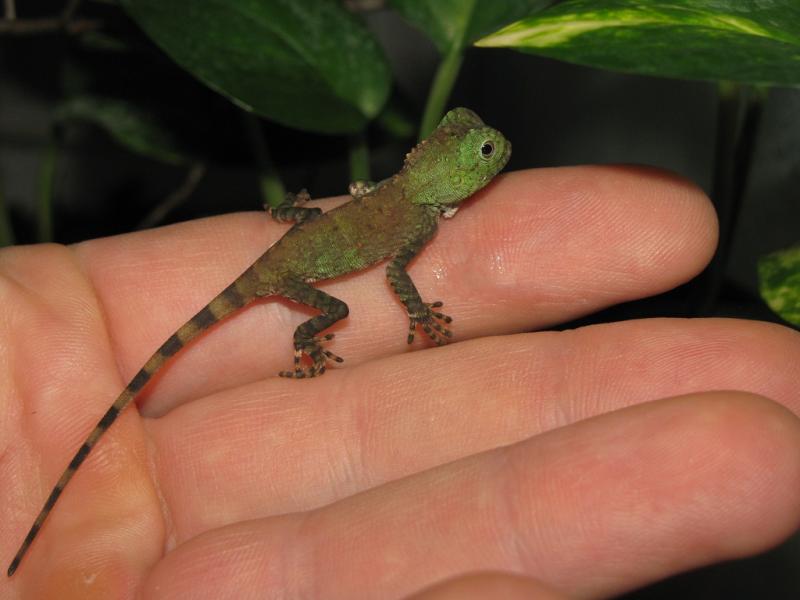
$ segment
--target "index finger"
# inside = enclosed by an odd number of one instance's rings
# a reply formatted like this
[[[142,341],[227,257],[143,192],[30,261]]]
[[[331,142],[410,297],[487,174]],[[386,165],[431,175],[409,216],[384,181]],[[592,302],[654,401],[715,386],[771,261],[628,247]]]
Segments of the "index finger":
[[[706,196],[696,187],[679,178],[651,169],[628,167],[579,167],[522,171],[505,175],[471,199],[454,220],[445,223],[409,270],[424,299],[445,301],[446,312],[454,318],[455,339],[528,330],[577,317],[608,305],[664,291],[689,279],[703,267],[716,244],[716,219]],[[87,242],[76,249],[100,297],[120,369],[131,376],[156,347],[260,255],[286,228],[259,214],[242,214],[197,221],[132,235]],[[165,396],[173,403],[274,374],[290,365],[292,331],[314,311],[291,308],[286,302],[268,302],[235,316],[186,350],[152,394],[150,408],[166,409]],[[407,317],[385,281],[384,269],[380,267],[316,285],[349,305],[351,317],[336,326],[335,351],[352,364],[406,350]]]

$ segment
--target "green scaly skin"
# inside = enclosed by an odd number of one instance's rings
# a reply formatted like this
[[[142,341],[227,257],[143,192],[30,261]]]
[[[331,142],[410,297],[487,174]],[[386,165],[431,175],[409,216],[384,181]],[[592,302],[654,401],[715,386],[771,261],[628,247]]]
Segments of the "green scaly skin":
[[[8,577],[13,574],[70,479],[102,435],[168,359],[208,327],[260,297],[281,296],[318,309],[321,313],[298,326],[294,334],[294,368],[279,375],[294,378],[313,377],[324,373],[328,361],[342,362],[341,358],[321,346],[334,335],[320,333],[349,314],[347,304],[309,285],[313,282],[338,277],[390,258],[386,271],[388,281],[407,310],[409,318],[408,343],[413,341],[417,325],[439,346],[452,337],[447,325],[452,319],[437,310],[442,302],[425,303],[405,269],[410,261],[435,234],[440,216],[451,217],[461,202],[486,185],[504,167],[510,157],[511,145],[499,132],[486,126],[474,112],[460,107],[448,112],[431,136],[417,145],[407,156],[400,173],[378,183],[356,182],[350,186],[352,201],[323,214],[320,209],[303,206],[309,199],[307,192],[289,196],[280,207],[266,209],[277,220],[295,225],[232,283],[171,336],[145,363],[96,425],[57,482],[8,569]],[[310,359],[310,366],[302,366],[303,354]]]

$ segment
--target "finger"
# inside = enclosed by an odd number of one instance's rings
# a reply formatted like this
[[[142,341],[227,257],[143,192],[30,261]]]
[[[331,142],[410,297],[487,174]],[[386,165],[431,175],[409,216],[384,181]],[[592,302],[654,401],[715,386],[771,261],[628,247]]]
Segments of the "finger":
[[[108,403],[119,391],[118,374],[109,350],[103,319],[85,278],[68,249],[53,245],[4,249],[0,255],[0,295],[3,309],[0,313],[0,439],[0,503],[4,506],[0,523],[0,554],[6,568],[57,480]],[[146,448],[141,425],[133,411],[120,415],[113,441],[96,447],[63,495],[34,542],[14,578],[0,582],[0,597],[10,597],[11,589],[31,598],[70,597],[69,588],[84,576],[78,576],[73,563],[58,593],[43,593],[45,587],[54,583],[43,574],[67,556],[78,557],[96,569],[151,564],[161,549],[162,511],[146,466]],[[95,577],[95,590],[104,589],[104,576]]]
[[[415,353],[371,363],[298,386],[262,382],[225,392],[182,406],[160,419],[144,421],[154,443],[154,466],[179,542],[211,528],[242,520],[312,508],[432,467],[624,407],[677,394],[724,389],[745,390],[775,399],[800,414],[800,373],[795,366],[800,352],[800,335],[786,328],[749,321],[653,319],[587,327],[569,332],[553,332],[480,339],[428,353]]]
[[[132,410],[121,417],[114,436],[96,448],[62,495],[13,577],[0,579],[0,598],[78,598],[85,600],[130,597],[130,590],[163,553],[164,529],[162,507],[148,467],[146,444],[137,416]],[[20,510],[9,519],[8,534],[2,536],[3,560],[10,561],[55,481],[51,478],[37,479],[26,473],[12,482],[20,487],[12,497],[19,500]],[[64,469],[56,454],[41,460]]]
[[[464,459],[360,494],[316,511],[240,523],[206,533],[179,546],[159,563],[144,583],[144,596],[182,597],[191,589],[202,589],[207,597],[222,598],[258,593],[285,598],[319,596],[322,589],[327,598],[398,597],[445,578],[473,570],[511,570],[538,579],[572,596],[599,597],[616,594],[683,570],[759,552],[782,540],[800,525],[800,422],[792,413],[772,402],[747,394],[718,392],[651,402],[586,420],[509,446]],[[241,586],[231,591],[231,581]]]
[[[458,577],[436,584],[408,597],[407,600],[484,600],[488,598],[501,598],[505,600],[549,600],[566,599],[567,597],[559,593],[540,582],[530,578],[508,573],[495,573],[474,574]]]
[[[454,322],[454,337],[461,340],[478,335],[526,330],[564,320],[619,302],[663,291],[688,279],[703,267],[716,243],[716,222],[708,200],[701,191],[682,180],[657,171],[627,167],[582,167],[518,172],[503,177],[468,203],[456,219],[444,225],[410,270],[426,299],[442,298]],[[81,245],[77,252],[98,291],[123,373],[134,373],[153,349],[249,264],[285,230],[256,214],[222,218]],[[275,300],[239,314],[184,351],[170,369],[170,376],[151,391],[149,409],[154,415],[185,399],[286,370],[290,361],[292,329],[315,312]],[[349,303],[350,319],[333,327],[338,336],[331,349],[345,358],[347,367],[371,358],[405,352],[407,318],[386,282],[382,266],[318,286]]]

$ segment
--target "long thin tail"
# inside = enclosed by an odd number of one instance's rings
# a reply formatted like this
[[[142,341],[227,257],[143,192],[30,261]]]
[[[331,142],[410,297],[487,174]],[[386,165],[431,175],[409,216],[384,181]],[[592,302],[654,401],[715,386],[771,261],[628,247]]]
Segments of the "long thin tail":
[[[252,266],[179,329],[150,357],[146,363],[133,378],[90,433],[61,476],[50,494],[7,570],[7,576],[12,576],[29,548],[62,492],[78,468],[84,461],[101,436],[109,429],[123,409],[133,400],[147,383],[169,359],[194,338],[215,323],[241,308],[256,298],[255,287],[256,275]]]

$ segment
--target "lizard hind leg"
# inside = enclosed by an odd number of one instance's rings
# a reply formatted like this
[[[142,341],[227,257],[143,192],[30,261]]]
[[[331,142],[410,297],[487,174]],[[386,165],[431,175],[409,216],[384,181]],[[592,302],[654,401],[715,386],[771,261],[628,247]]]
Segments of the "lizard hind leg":
[[[329,360],[341,363],[343,359],[323,347],[323,342],[333,339],[334,334],[318,335],[323,331],[349,314],[349,310],[346,304],[342,301],[305,283],[291,282],[280,294],[294,301],[319,309],[323,313],[306,321],[296,328],[294,335],[294,367],[292,371],[282,371],[278,374],[283,377],[298,378],[314,377],[324,373]],[[304,367],[301,362],[303,355],[308,356],[312,363],[310,367]]]

